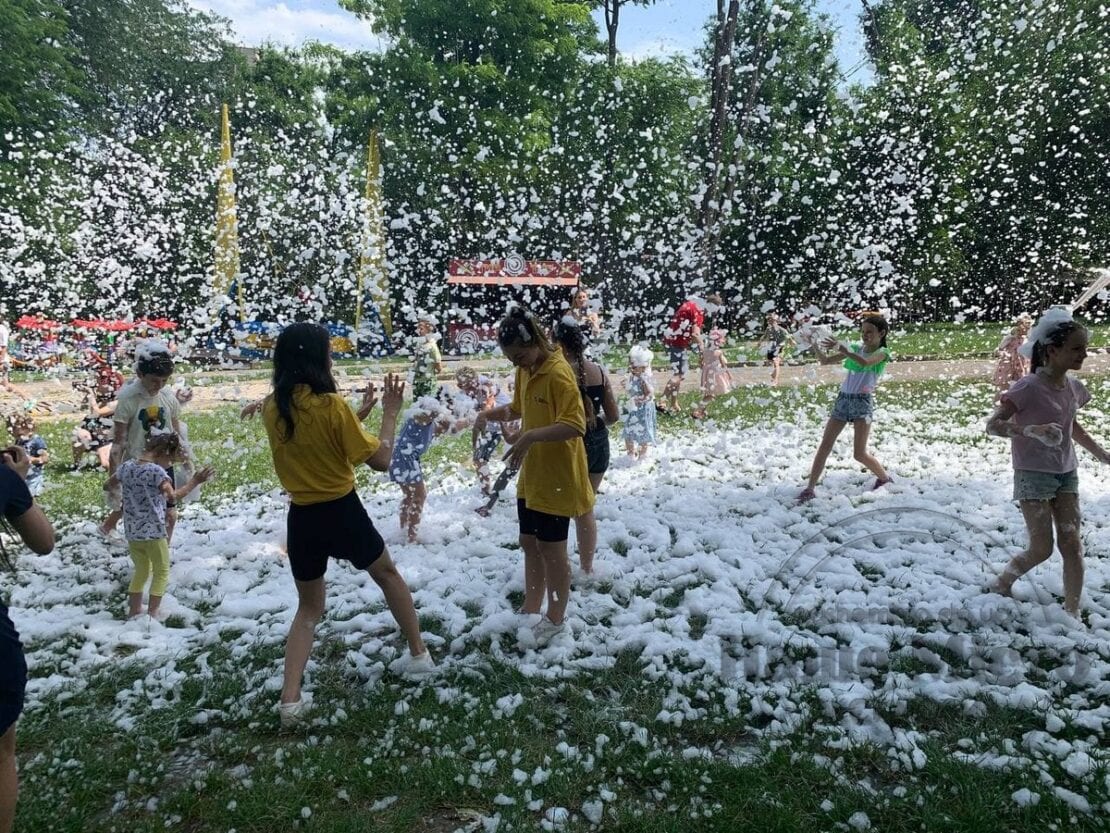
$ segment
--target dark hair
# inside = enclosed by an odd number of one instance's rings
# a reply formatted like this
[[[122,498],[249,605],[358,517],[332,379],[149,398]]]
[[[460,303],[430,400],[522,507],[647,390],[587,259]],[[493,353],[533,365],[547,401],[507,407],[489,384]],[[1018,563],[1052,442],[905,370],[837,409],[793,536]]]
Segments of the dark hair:
[[[1085,327],[1075,320],[1062,322],[1044,336],[1033,343],[1030,372],[1035,372],[1047,363],[1047,352],[1049,347],[1062,347],[1072,333],[1079,331],[1086,331]]]
[[[869,323],[876,327],[881,336],[880,347],[887,347],[887,335],[889,331],[889,325],[885,318],[881,315],[875,314],[864,315],[860,320],[860,325]]]
[[[588,345],[585,335],[577,324],[564,318],[557,323],[554,328],[554,342],[562,347],[574,360],[577,365],[577,381],[583,404],[587,426],[593,426],[596,420],[596,411],[586,391],[585,368],[585,351]]]
[[[309,322],[299,322],[290,325],[281,332],[276,340],[273,357],[273,395],[280,419],[284,422],[285,441],[289,441],[293,438],[295,426],[293,416],[293,393],[296,385],[307,385],[313,394],[337,393],[337,387],[330,370],[330,336],[327,329],[321,325]]]
[[[551,353],[553,348],[547,337],[539,326],[534,316],[527,310],[520,306],[513,306],[500,324],[498,330],[498,342],[501,348],[518,345],[530,346],[537,345],[546,353]]]
[[[135,369],[138,374],[147,375],[153,375],[161,377],[168,377],[172,375],[174,369],[173,360],[169,353],[159,352],[137,359]]]
[[[170,432],[151,434],[147,439],[144,447],[145,451],[157,454],[167,454],[171,459],[175,459],[182,453],[182,442],[180,436],[176,433]]]

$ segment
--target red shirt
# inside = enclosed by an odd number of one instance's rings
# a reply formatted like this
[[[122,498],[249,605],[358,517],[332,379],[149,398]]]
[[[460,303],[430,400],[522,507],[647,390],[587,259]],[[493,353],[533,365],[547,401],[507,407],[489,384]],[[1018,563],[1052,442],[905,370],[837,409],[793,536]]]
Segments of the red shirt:
[[[679,307],[664,333],[663,340],[665,346],[677,348],[688,348],[693,340],[694,329],[700,330],[704,322],[704,312],[694,301],[688,300]]]

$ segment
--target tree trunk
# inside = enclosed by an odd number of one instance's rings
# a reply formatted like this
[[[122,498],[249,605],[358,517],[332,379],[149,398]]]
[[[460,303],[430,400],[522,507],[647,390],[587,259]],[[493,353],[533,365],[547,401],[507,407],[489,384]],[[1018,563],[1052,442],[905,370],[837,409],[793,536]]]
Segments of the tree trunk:
[[[617,51],[617,36],[619,25],[620,10],[624,0],[604,0],[604,16],[608,39],[608,63],[611,68],[615,66]]]
[[[711,268],[716,248],[714,228],[719,221],[720,213],[719,204],[724,132],[732,74],[732,51],[739,9],[739,0],[729,0],[726,12],[723,0],[717,0],[717,23],[714,47],[714,63],[711,69],[711,118],[708,141],[708,163],[699,224],[703,233],[703,256],[706,269]]]

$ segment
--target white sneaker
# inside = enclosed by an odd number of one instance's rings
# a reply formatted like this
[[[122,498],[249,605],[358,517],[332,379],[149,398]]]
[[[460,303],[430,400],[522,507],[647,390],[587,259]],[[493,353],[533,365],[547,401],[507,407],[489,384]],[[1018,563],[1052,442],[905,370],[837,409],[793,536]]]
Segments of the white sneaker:
[[[565,620],[560,623],[555,623],[545,616],[540,623],[533,627],[532,633],[538,647],[542,647],[548,644],[554,638],[568,629]]]
[[[290,729],[301,725],[305,718],[308,710],[308,703],[303,698],[299,700],[291,703],[278,703],[278,710],[282,729]]]
[[[412,679],[420,679],[430,676],[436,672],[437,667],[429,652],[426,650],[415,657],[408,652],[390,663],[390,671],[397,675]]]

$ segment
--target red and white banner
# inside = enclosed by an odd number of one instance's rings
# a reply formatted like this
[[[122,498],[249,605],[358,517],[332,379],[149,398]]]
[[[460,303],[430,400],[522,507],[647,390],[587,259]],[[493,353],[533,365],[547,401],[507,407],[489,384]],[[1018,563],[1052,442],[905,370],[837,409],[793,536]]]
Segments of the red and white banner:
[[[576,286],[580,280],[582,269],[581,263],[572,261],[553,261],[549,260],[527,261],[514,254],[504,259],[480,260],[453,259],[448,262],[447,284],[529,285]]]

